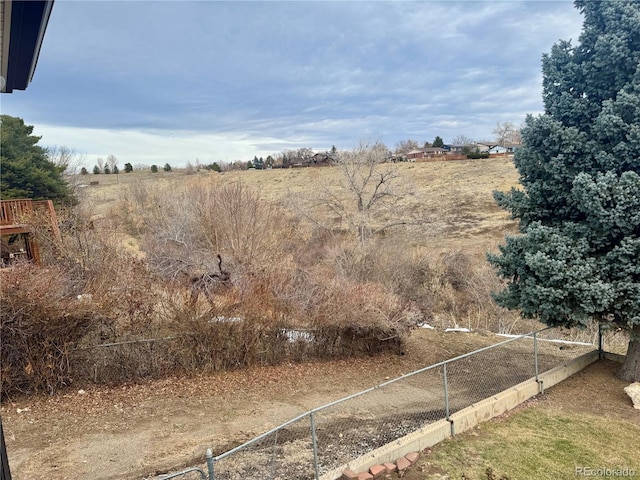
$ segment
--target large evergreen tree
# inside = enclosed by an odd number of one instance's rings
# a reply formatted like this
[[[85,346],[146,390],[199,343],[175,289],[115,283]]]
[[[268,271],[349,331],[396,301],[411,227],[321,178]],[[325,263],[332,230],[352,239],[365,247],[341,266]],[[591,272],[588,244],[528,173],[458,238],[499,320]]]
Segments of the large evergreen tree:
[[[630,335],[627,357],[619,376],[625,380],[640,381],[640,2],[579,0],[574,4],[584,16],[583,29],[577,45],[562,41],[553,46],[550,54],[543,56],[543,96],[545,111],[541,116],[528,116],[523,133],[524,147],[516,152],[515,161],[523,190],[512,189],[510,193],[496,193],[496,201],[519,219],[521,235],[507,238],[498,255],[489,256],[489,260],[508,283],[503,291],[495,295],[497,302],[506,307],[520,310],[525,317],[537,318],[550,325],[577,326],[594,322],[628,331]]]
[[[2,199],[23,198],[30,198],[36,200],[50,199],[58,202],[72,199],[71,192],[62,175],[65,167],[57,165],[49,160],[45,149],[37,145],[40,137],[32,135],[33,126],[25,125],[23,119],[6,115],[0,115],[0,135],[1,139],[0,152],[0,194]]]

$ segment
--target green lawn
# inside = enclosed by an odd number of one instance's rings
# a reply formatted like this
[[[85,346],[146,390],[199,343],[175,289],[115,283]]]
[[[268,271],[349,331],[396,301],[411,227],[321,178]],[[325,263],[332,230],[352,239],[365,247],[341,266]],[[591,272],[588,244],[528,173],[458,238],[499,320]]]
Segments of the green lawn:
[[[635,478],[640,478],[640,427],[629,422],[602,418],[597,416],[546,409],[542,407],[530,407],[505,418],[485,423],[471,431],[447,440],[435,446],[430,454],[424,456],[404,477],[409,480],[437,478],[464,479],[555,480],[581,478],[587,476],[596,477],[593,471],[588,475],[576,474],[576,468],[584,467],[595,469],[624,469],[635,470]],[[630,478],[619,471],[617,475],[601,476],[598,478]]]

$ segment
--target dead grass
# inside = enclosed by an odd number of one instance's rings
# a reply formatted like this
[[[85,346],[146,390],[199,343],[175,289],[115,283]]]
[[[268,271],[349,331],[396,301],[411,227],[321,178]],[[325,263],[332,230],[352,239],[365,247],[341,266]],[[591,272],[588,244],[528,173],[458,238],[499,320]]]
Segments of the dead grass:
[[[419,232],[405,231],[404,235],[416,246],[428,244],[430,249],[468,248],[481,249],[494,248],[504,236],[505,231],[512,231],[515,226],[507,213],[496,206],[492,196],[493,190],[508,190],[518,184],[518,174],[511,159],[503,158],[494,159],[423,163],[407,163],[397,164],[401,182],[414,186],[420,203],[407,201],[403,208],[426,208],[438,217],[428,241]],[[292,195],[307,192],[315,185],[321,184],[329,186],[339,184],[340,168],[298,168],[289,169],[235,171],[222,173],[203,171],[189,175],[181,171],[152,173],[148,172],[133,172],[129,174],[107,175],[87,175],[86,181],[96,180],[101,183],[97,186],[90,186],[84,189],[84,197],[95,205],[94,216],[100,218],[116,210],[126,188],[135,184],[167,187],[172,191],[179,191],[196,179],[205,180],[217,184],[241,180],[246,187],[259,191],[262,200],[287,207]]]

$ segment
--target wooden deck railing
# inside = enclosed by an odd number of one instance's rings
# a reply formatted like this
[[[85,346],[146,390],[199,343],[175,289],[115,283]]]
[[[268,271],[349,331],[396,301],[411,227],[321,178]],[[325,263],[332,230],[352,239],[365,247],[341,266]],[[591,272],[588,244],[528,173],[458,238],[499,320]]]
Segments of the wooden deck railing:
[[[27,227],[30,221],[37,217],[47,219],[50,227],[55,238],[60,239],[60,231],[58,225],[57,217],[53,203],[51,200],[34,201],[30,199],[17,199],[13,200],[4,200],[0,201],[0,226],[6,227],[13,226],[22,226]],[[8,228],[2,230],[10,231]]]
[[[13,225],[22,223],[21,220],[25,217],[33,213],[33,202],[29,199],[19,199],[17,200],[4,200],[0,201],[0,225]]]

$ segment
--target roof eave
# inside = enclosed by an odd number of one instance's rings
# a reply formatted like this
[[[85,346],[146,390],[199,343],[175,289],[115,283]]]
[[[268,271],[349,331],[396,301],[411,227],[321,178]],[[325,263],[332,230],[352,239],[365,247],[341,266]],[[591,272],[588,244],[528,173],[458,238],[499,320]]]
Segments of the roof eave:
[[[2,92],[11,93],[14,89],[25,90],[33,78],[47,25],[52,11],[54,0],[34,0],[30,1],[12,0],[4,0],[2,56],[1,62]]]

